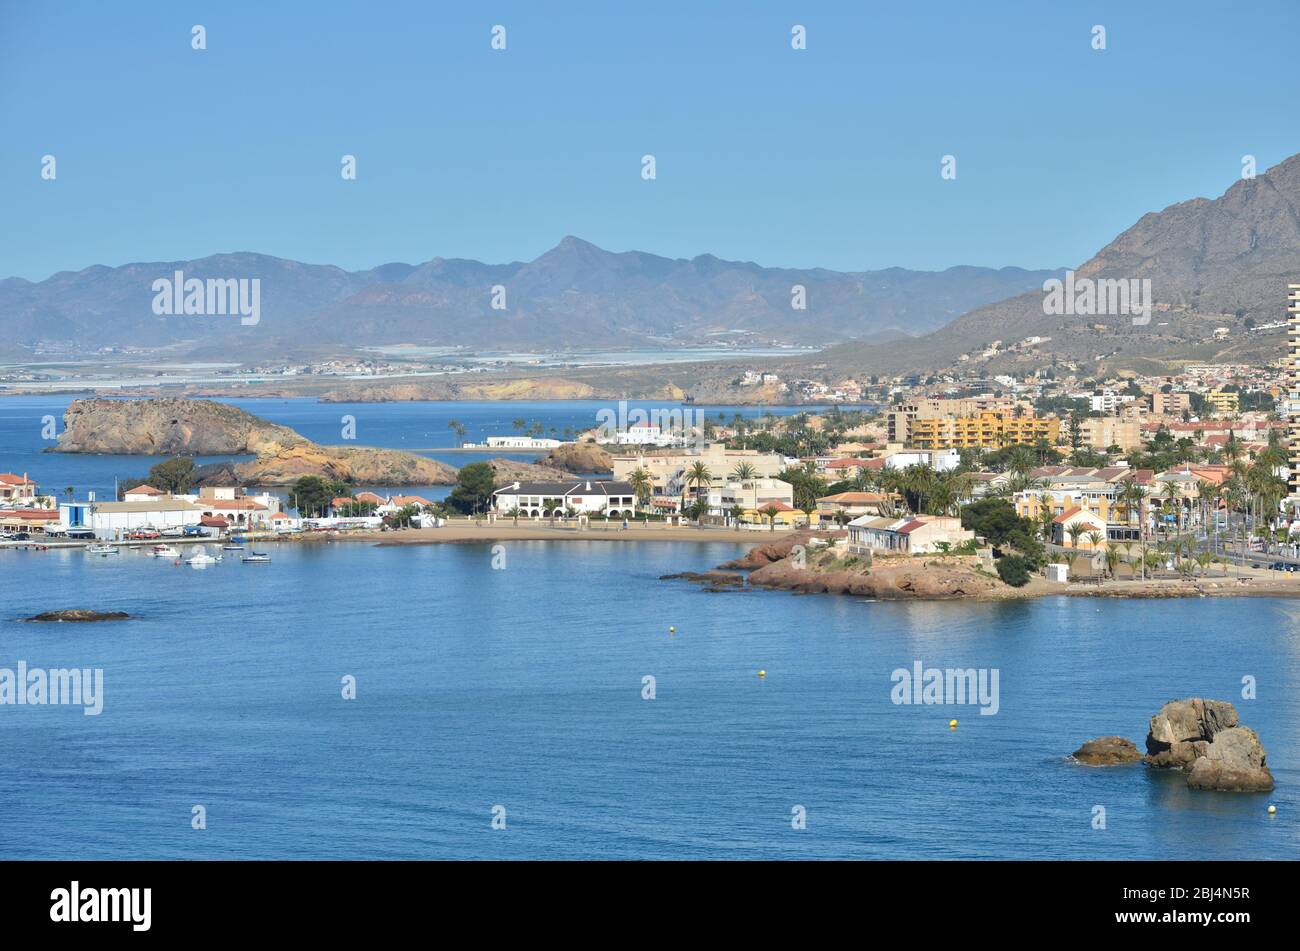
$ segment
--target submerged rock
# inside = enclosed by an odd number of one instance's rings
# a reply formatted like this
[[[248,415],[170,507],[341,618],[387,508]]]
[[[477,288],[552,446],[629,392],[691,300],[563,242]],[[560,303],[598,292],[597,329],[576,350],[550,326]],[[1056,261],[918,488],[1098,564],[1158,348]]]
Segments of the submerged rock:
[[[1167,702],[1151,720],[1145,762],[1154,768],[1179,768],[1188,774],[1189,788],[1225,791],[1265,792],[1274,789],[1274,780],[1266,764],[1266,754],[1255,730],[1241,726],[1237,711],[1231,703],[1197,698]]]
[[[1103,736],[1086,742],[1072,754],[1073,758],[1086,765],[1099,766],[1121,765],[1139,762],[1143,758],[1135,744],[1129,739],[1118,736]]]
[[[128,613],[119,611],[103,612],[84,609],[65,609],[41,613],[23,620],[35,622],[86,622],[124,620],[131,617]]]

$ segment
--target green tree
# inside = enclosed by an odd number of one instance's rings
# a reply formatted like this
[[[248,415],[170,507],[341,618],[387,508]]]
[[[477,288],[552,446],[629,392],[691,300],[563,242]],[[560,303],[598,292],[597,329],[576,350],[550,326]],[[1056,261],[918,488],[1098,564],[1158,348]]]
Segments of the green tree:
[[[350,491],[345,484],[337,480],[327,480],[315,475],[301,477],[291,486],[291,497],[300,517],[313,517],[322,516],[329,508],[333,499],[337,497],[350,497]]]
[[[148,483],[161,491],[171,494],[185,494],[191,489],[194,470],[194,461],[192,457],[184,456],[176,456],[152,466],[147,477]]]
[[[483,462],[467,464],[459,470],[456,484],[447,498],[447,504],[454,510],[463,514],[472,514],[484,511],[490,506],[495,485],[494,475],[490,464]]]

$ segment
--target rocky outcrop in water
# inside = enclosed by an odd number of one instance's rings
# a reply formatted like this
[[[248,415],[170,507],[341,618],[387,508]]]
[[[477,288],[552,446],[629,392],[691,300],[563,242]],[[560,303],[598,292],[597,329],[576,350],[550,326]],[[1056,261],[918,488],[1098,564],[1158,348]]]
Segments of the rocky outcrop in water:
[[[64,415],[64,430],[50,451],[74,453],[100,453],[124,455],[237,455],[275,452],[285,447],[307,443],[306,439],[290,428],[269,422],[235,407],[213,401],[169,398],[143,400],[85,399],[72,401]]]
[[[95,622],[130,619],[129,613],[119,611],[103,612],[86,609],[61,609],[63,610],[47,611],[22,620],[33,622]]]
[[[549,481],[572,481],[573,473],[547,465],[541,465],[498,457],[487,462],[493,472],[495,484],[501,486],[517,481],[526,482]]]
[[[332,447],[303,443],[235,465],[235,472],[241,483],[247,485],[287,485],[304,476],[318,476],[354,484],[392,486],[414,486],[455,484],[457,470],[449,465],[421,456],[397,450],[368,447]]]
[[[1074,759],[1086,765],[1099,766],[1106,766],[1136,763],[1142,761],[1142,755],[1132,741],[1126,738],[1117,736],[1103,736],[1086,742],[1072,754]]]
[[[1274,780],[1266,762],[1266,754],[1255,730],[1241,726],[1237,711],[1232,703],[1196,698],[1167,702],[1150,721],[1145,762],[1155,768],[1178,768],[1187,773],[1189,788],[1245,792],[1265,792],[1274,789]]]
[[[253,460],[201,468],[197,485],[287,485],[306,475],[359,484],[397,486],[454,484],[457,469],[428,458],[399,450],[356,446],[324,446],[313,443],[290,428],[272,423],[235,407],[206,400],[166,398],[138,400],[76,400],[65,414],[65,428],[54,451],[158,455],[256,455]]]
[[[593,442],[575,442],[562,445],[552,450],[541,460],[541,464],[563,470],[568,473],[580,475],[612,473],[612,460],[610,454],[598,444]]]

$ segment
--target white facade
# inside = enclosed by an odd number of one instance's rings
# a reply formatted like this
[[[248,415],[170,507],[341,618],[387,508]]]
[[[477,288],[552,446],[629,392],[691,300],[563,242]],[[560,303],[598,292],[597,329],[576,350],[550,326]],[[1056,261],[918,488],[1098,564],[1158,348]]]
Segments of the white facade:
[[[117,540],[132,531],[147,529],[159,530],[199,524],[203,511],[199,506],[181,500],[167,499],[153,502],[107,502],[61,503],[60,508],[60,529],[90,528],[98,539]]]
[[[903,469],[915,465],[929,465],[937,471],[950,471],[955,469],[961,464],[960,453],[956,448],[945,450],[912,450],[895,453],[887,457],[884,462],[885,467],[892,469]]]
[[[462,443],[462,449],[477,449],[481,448],[504,449],[554,449],[564,444],[559,440],[548,438],[537,438],[529,436],[490,436],[482,444],[470,442]]]
[[[521,517],[544,517],[550,511],[562,514],[569,510],[582,514],[608,514],[612,517],[632,517],[636,511],[636,494],[629,483],[596,480],[583,480],[571,482],[517,482],[497,490],[494,494],[493,510],[502,515],[517,509]]]

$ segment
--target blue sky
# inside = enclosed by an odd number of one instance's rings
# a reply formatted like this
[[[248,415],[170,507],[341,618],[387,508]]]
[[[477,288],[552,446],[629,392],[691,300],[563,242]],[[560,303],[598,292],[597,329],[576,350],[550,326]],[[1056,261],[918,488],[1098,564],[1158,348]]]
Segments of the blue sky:
[[[213,2],[58,3],[0,0],[0,275],[41,279],[59,270],[246,250],[352,268],[457,255],[494,262],[531,259],[571,233],[607,248],[852,270],[892,266],[933,269],[959,264],[1051,267],[1078,264],[1145,213],[1194,196],[1217,197],[1239,176],[1243,154],[1255,155],[1261,171],[1300,149],[1300,107],[1292,46],[1300,26],[1300,2],[1117,2],[692,2],[675,3]],[[343,154],[357,156],[358,180],[346,183],[338,174]],[[790,49],[791,25],[807,26],[808,49]],[[507,27],[507,50],[489,48],[492,25]],[[655,154],[658,179],[642,181],[640,158]],[[207,27],[207,50],[190,49],[193,24]],[[57,180],[39,177],[44,154],[57,156]],[[1091,49],[1092,25],[1106,26],[1107,50]],[[956,180],[938,174],[945,153],[957,156]]]

